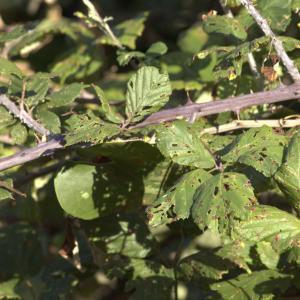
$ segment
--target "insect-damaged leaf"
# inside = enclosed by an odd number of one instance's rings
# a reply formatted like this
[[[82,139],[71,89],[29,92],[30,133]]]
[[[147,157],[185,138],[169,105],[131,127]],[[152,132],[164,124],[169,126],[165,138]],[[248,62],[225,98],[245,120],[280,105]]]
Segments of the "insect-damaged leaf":
[[[212,168],[215,164],[213,157],[202,142],[199,136],[193,129],[189,128],[188,123],[184,121],[178,121],[170,125],[166,125],[158,129],[157,138],[157,144],[159,149],[164,156],[168,157],[178,164],[195,167],[202,168]]]
[[[245,175],[237,173],[230,172],[216,175],[201,184],[194,197],[194,203],[192,207],[192,216],[196,224],[203,230],[207,228],[217,232],[223,233],[232,227],[232,223],[235,219],[242,220],[248,217],[251,207],[257,203],[251,184]]]
[[[197,169],[186,174],[172,187],[163,195],[156,200],[151,207],[148,208],[147,211],[150,226],[157,226],[162,224],[169,223],[175,220],[188,218],[190,214],[190,209],[193,203],[194,194],[198,187],[206,180],[212,176],[209,173],[201,169]]]

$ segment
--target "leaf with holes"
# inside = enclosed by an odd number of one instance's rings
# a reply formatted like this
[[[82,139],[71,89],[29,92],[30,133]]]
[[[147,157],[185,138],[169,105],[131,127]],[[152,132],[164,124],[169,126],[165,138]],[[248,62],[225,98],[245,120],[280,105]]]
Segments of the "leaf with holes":
[[[126,101],[126,114],[128,118],[127,122],[130,123],[139,121],[149,114],[157,111],[167,103],[171,94],[171,88],[168,75],[164,74],[160,74],[158,69],[154,67],[141,67],[130,79],[127,86]]]
[[[224,149],[225,155],[222,156],[222,160],[225,162],[245,164],[252,167],[267,177],[271,177],[277,170],[281,163],[283,155],[284,148],[287,142],[287,140],[285,136],[274,133],[272,128],[265,126],[264,127],[251,129],[237,137],[233,142]]]
[[[187,122],[183,121],[178,121],[168,125],[163,126],[157,129],[157,145],[162,154],[177,163],[183,165],[201,168],[210,168],[214,167],[215,163],[214,159],[210,152],[207,149],[200,139],[199,135],[190,128]]]
[[[162,224],[169,223],[175,220],[184,219],[188,218],[190,214],[190,209],[193,203],[193,197],[195,192],[199,186],[209,178],[212,176],[209,173],[201,169],[197,169],[186,174],[172,187],[163,195],[154,202],[152,206],[147,209],[147,213],[150,226],[157,226]]]
[[[192,207],[192,216],[196,224],[203,230],[207,228],[219,233],[229,232],[232,228],[232,222],[235,220],[243,220],[247,218],[252,207],[257,204],[253,189],[248,179],[245,175],[237,173],[230,172],[216,175],[204,182],[199,188],[195,194],[194,199],[194,203]]]

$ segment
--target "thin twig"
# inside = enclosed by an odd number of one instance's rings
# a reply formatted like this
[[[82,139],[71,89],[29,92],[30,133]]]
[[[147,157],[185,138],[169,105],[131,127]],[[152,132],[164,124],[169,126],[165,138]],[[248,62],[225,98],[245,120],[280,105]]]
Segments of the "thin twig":
[[[295,82],[299,82],[300,80],[300,74],[297,68],[294,63],[289,57],[286,52],[281,41],[277,38],[270,27],[268,23],[256,9],[253,4],[252,0],[240,0],[241,4],[245,7],[248,12],[255,20],[258,25],[264,33],[264,34],[272,39],[272,44],[273,44],[278,56],[279,57],[286,68],[288,72]]]
[[[129,128],[130,129],[140,128],[169,121],[175,120],[179,118],[188,118],[195,113],[198,117],[211,115],[223,112],[232,111],[234,112],[250,106],[274,103],[284,101],[300,98],[300,84],[298,83],[291,84],[293,85],[278,88],[272,91],[261,92],[230,98],[223,100],[215,101],[206,103],[187,105],[170,109],[167,109],[153,114],[142,122]],[[0,171],[34,160],[42,156],[53,154],[57,150],[65,147],[61,144],[64,142],[63,137],[60,136],[47,142],[39,144],[38,146],[24,150],[11,156],[0,159]]]
[[[12,187],[8,184],[5,182],[1,180],[0,181],[0,188],[2,188],[10,192],[18,195],[22,197],[26,197],[26,194],[23,193],[16,189]]]
[[[217,134],[235,130],[249,128],[257,128],[261,127],[265,125],[274,128],[290,128],[298,126],[300,126],[300,118],[296,118],[298,119],[290,119],[292,120],[287,119],[265,120],[236,120],[226,124],[221,125],[203,129],[200,134]]]
[[[1,96],[0,94],[0,105],[3,105],[8,111],[14,115],[23,123],[37,132],[43,136],[47,136],[51,134],[51,132],[42,125],[32,118],[24,109],[20,110],[15,104],[15,103],[10,100],[6,95],[2,94]]]

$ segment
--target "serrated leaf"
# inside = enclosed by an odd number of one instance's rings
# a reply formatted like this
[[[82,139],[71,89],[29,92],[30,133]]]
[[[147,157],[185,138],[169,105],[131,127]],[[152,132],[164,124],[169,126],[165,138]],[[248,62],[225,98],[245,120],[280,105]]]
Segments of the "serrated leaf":
[[[97,95],[97,96],[99,99],[100,100],[102,109],[105,114],[105,117],[110,121],[114,123],[119,124],[123,122],[123,117],[114,110],[113,109],[110,105],[107,99],[103,90],[98,86],[95,85],[93,86]]]
[[[300,210],[300,162],[299,158],[300,152],[300,131],[297,131],[291,139],[288,145],[288,147],[283,159],[283,163],[278,170],[275,175],[275,179],[282,192],[287,196],[287,200],[290,201],[297,210]]]
[[[251,248],[252,244],[237,240],[229,244],[227,244],[223,246],[217,252],[218,256],[223,257],[221,258],[229,260],[240,268],[245,269],[248,273],[252,273],[251,272],[249,265],[253,263],[253,260],[251,256]]]
[[[262,241],[256,245],[256,249],[259,255],[260,259],[265,266],[269,269],[276,269],[276,267],[279,261],[279,253],[274,250],[270,242]]]
[[[118,210],[125,207],[130,208],[138,206],[143,192],[141,184],[133,173],[124,169],[116,164],[106,164],[96,167],[91,165],[79,164],[69,168],[64,168],[59,172],[55,178],[54,183],[56,195],[61,207],[69,214],[80,219],[89,220],[114,213]]]
[[[242,274],[233,279],[215,283],[211,285],[211,289],[217,292],[219,294],[211,299],[220,299],[221,296],[223,299],[238,300],[261,299],[273,299],[274,295],[278,295],[278,292],[282,293],[291,286],[292,276],[290,275],[271,270],[263,270],[261,271],[257,271],[250,274]]]
[[[70,145],[79,143],[88,142],[94,144],[103,142],[106,138],[110,138],[119,133],[120,129],[118,126],[110,123],[105,123],[98,118],[88,115],[81,115],[79,116],[74,116],[68,122],[72,124],[69,131],[65,137],[66,145]]]
[[[230,263],[230,262],[217,255],[213,250],[206,249],[202,249],[197,253],[192,255],[185,258],[179,262],[177,269],[177,276],[181,279],[187,282],[195,281],[198,282],[204,279],[210,279],[219,280],[223,278],[223,276],[229,272],[229,268],[233,266]]]
[[[118,24],[118,25],[112,27],[112,31],[113,31],[115,35],[122,45],[129,47],[131,49],[135,49],[136,47],[136,39],[140,36],[141,36],[144,30],[144,24],[147,19],[149,15],[149,13],[147,12],[143,12],[134,18],[130,19]],[[108,36],[104,35],[99,40],[101,44],[115,45],[115,42]]]
[[[162,42],[155,42],[157,43],[153,43],[148,49],[147,48],[146,55],[153,57],[158,57],[163,55],[168,52],[168,48],[166,44]]]
[[[238,19],[236,19],[226,16],[221,16],[215,15],[217,16],[208,16],[204,21],[203,26],[204,30],[208,33],[219,33],[227,35],[231,35],[238,39],[243,40],[247,39],[247,33],[245,29]]]
[[[3,75],[8,75],[8,76],[12,74],[16,75],[21,78],[23,77],[23,74],[21,70],[11,61],[4,58],[0,57],[0,74]]]
[[[164,156],[170,158],[175,162],[179,164],[189,166],[201,168],[210,168],[214,167],[215,163],[213,157],[204,145],[196,132],[189,128],[188,123],[184,121],[178,121],[171,124],[160,127],[157,131],[157,146]]]
[[[234,233],[233,235],[234,239],[240,239],[248,242],[254,244],[264,241],[271,243],[272,247],[277,253],[281,253],[290,248],[295,246],[300,245],[300,220],[291,214],[271,206],[260,205],[251,210],[247,220],[239,222],[234,225]]]
[[[55,134],[57,134],[61,132],[61,124],[59,116],[53,112],[48,110],[43,106],[38,108],[36,112],[36,117],[44,126],[46,128],[51,132]]]
[[[20,145],[24,144],[27,139],[28,135],[28,133],[26,127],[20,123],[17,123],[17,124],[13,126],[10,132],[10,135],[14,144]]]
[[[127,86],[126,101],[126,114],[128,118],[128,122],[137,122],[144,118],[145,116],[149,114],[157,111],[167,103],[172,92],[169,80],[168,75],[164,74],[160,74],[158,69],[154,67],[142,67],[131,77],[129,81]]]
[[[250,212],[250,208],[254,206],[257,202],[251,185],[247,177],[242,174],[230,172],[216,175],[204,182],[199,188],[195,194],[194,199],[194,203],[192,207],[192,216],[196,224],[203,230],[207,228],[219,233],[229,232],[232,228],[232,222],[235,220],[243,220],[247,218]]]
[[[226,162],[234,163],[236,162],[250,166],[260,172],[267,177],[271,177],[276,172],[280,165],[282,160],[284,148],[287,139],[283,136],[273,132],[272,128],[265,126],[262,127],[250,129],[236,138],[233,142],[224,149],[226,154],[221,159]]]
[[[172,187],[163,195],[156,200],[147,210],[147,214],[150,226],[157,226],[162,224],[169,223],[175,220],[184,219],[188,218],[190,214],[190,209],[193,203],[194,194],[197,189],[204,181],[208,179],[211,175],[205,171],[201,169],[197,169],[186,174]]]
[[[79,95],[82,89],[86,87],[86,85],[81,83],[73,83],[67,86],[66,86],[59,91],[55,92],[54,91],[51,95],[47,96],[48,104],[47,102],[48,107],[58,107],[65,106],[73,102]]]
[[[0,106],[0,129],[4,128],[9,125],[11,125],[14,121],[14,120],[11,114],[2,106]]]

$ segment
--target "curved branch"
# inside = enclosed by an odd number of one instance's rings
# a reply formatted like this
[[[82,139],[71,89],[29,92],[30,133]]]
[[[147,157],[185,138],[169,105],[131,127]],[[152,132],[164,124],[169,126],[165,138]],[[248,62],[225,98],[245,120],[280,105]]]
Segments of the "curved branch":
[[[249,107],[255,105],[268,104],[300,98],[300,83],[296,83],[289,86],[281,87],[273,91],[261,92],[211,102],[198,104],[192,104],[170,109],[167,109],[153,114],[142,122],[129,128],[130,129],[140,128],[169,121],[175,120],[179,118],[188,118],[193,116],[197,117],[206,116],[229,111],[238,111],[243,108]],[[47,142],[42,143],[35,147],[24,150],[11,156],[0,159],[0,171],[34,160],[40,157],[49,155],[60,149],[64,148],[63,144],[64,140],[62,136],[59,136]]]

